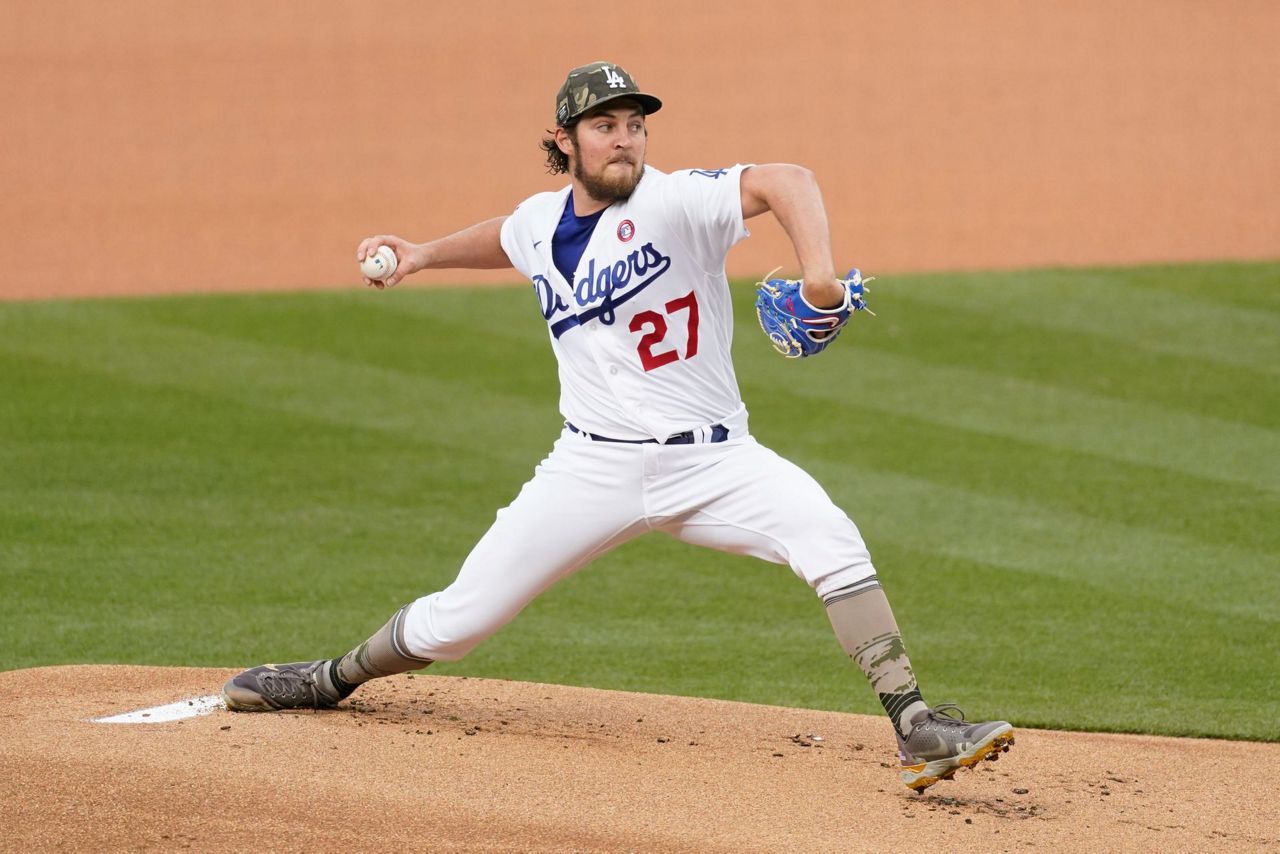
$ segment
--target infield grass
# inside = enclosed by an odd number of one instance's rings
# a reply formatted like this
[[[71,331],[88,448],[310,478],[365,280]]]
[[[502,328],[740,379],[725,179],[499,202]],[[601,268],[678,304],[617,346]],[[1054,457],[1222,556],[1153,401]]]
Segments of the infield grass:
[[[928,701],[956,700],[974,717],[1002,716],[1023,725],[1278,740],[1280,728],[1280,264],[1221,265],[889,277],[872,288],[877,318],[859,316],[836,348],[803,363],[779,359],[756,331],[749,285],[737,285],[736,365],[757,438],[811,471],[861,526],[894,605]],[[0,304],[0,668],[88,662],[237,666],[338,654],[369,634],[400,604],[449,583],[467,551],[549,448],[560,427],[554,365],[532,294],[524,288],[396,290]],[[434,671],[876,713],[879,708],[855,666],[840,653],[818,600],[788,569],[649,536],[619,549],[553,589],[462,663],[436,665]]]

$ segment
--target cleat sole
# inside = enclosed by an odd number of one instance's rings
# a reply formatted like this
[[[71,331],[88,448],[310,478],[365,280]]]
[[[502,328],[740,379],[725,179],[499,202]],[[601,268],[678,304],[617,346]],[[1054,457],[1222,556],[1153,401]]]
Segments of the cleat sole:
[[[972,749],[969,753],[943,760],[902,766],[900,777],[907,787],[918,793],[923,791],[941,780],[950,780],[959,769],[971,768],[982,761],[996,761],[1001,753],[1007,752],[1015,741],[1013,729],[1009,729],[997,735],[989,741]]]

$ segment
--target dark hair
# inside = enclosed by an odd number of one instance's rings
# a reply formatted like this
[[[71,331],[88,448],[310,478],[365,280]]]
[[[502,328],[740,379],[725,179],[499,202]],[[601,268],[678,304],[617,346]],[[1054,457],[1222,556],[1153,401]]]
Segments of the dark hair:
[[[570,168],[568,156],[558,147],[553,131],[548,131],[553,136],[542,139],[540,144],[546,155],[546,167],[548,172],[553,175],[567,173]],[[577,128],[576,123],[565,128],[576,147],[576,138]]]

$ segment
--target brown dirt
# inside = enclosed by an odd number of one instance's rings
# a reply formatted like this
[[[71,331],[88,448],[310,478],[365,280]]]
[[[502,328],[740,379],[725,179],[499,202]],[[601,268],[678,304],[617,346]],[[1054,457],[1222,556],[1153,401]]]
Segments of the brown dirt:
[[[467,3],[218,0],[174,5],[163,0],[44,0],[5,4],[0,32],[0,258],[0,298],[351,286],[359,281],[352,254],[359,237],[386,230],[423,240],[510,210],[525,195],[563,183],[542,173],[537,140],[550,122],[553,94],[568,66],[606,56],[625,65],[667,104],[653,120],[649,159],[664,168],[778,161],[801,162],[816,170],[828,199],[837,255],[872,272],[1201,259],[1280,258],[1280,98],[1280,5],[1270,0],[1079,0],[1066,4],[1007,0],[783,3],[778,0],[652,0],[597,9],[490,0]],[[729,261],[733,275],[757,275],[794,258],[778,226],[762,220]],[[513,271],[424,274],[423,282],[518,281]]]
[[[88,719],[214,693],[233,670],[74,665],[0,673],[0,812],[5,850],[199,849],[352,850],[799,851],[1011,851],[1052,846],[1060,850],[1277,850],[1280,823],[1270,771],[1280,760],[1280,745],[1022,730],[1010,754],[916,796],[901,786],[893,769],[892,740],[883,719],[866,716],[516,682],[418,675],[373,682],[337,712],[245,715],[225,712],[165,724],[109,725]]]

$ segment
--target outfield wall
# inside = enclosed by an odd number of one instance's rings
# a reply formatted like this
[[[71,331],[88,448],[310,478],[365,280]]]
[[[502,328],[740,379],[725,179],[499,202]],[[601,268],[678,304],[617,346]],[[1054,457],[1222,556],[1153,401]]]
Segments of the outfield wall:
[[[620,62],[667,105],[651,122],[650,162],[663,168],[793,160],[816,170],[827,198],[838,258],[877,271],[1280,257],[1280,3],[1263,0],[1088,0],[1057,2],[655,2],[589,5],[498,2],[161,2],[157,0],[0,0],[0,187],[0,298],[162,291],[332,287],[357,282],[353,250],[360,236],[385,230],[422,240],[506,211],[529,193],[562,185],[542,172],[538,139],[551,122],[553,94],[569,66],[602,57]],[[757,220],[754,237],[731,254],[730,273],[750,276],[794,262],[777,224]],[[433,275],[433,281],[517,281],[514,271]]]

